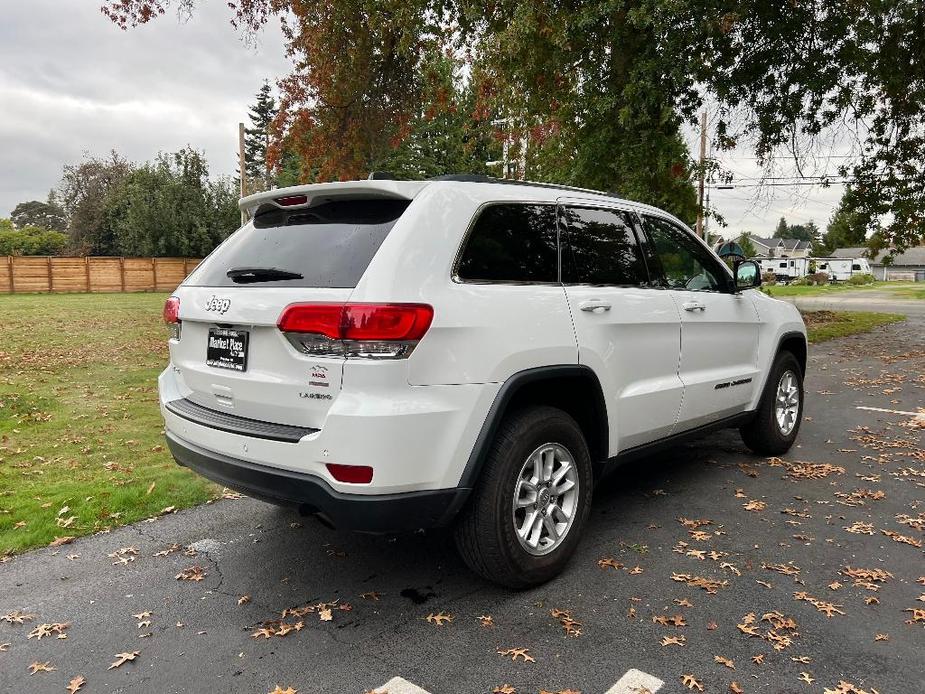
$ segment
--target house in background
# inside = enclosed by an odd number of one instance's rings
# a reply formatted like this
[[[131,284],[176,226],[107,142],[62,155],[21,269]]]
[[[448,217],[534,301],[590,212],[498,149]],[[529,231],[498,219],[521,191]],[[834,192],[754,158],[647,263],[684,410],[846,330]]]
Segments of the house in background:
[[[873,274],[877,280],[925,281],[925,246],[918,246],[894,257],[892,263],[888,265],[884,264],[883,260],[888,251],[880,251],[876,257],[869,260]],[[832,257],[847,258],[863,258],[868,249],[864,247],[854,248],[839,248],[832,252]]]
[[[750,239],[756,250],[756,257],[773,258],[802,258],[809,257],[811,253],[811,242],[794,239],[772,238],[764,238],[751,236]]]

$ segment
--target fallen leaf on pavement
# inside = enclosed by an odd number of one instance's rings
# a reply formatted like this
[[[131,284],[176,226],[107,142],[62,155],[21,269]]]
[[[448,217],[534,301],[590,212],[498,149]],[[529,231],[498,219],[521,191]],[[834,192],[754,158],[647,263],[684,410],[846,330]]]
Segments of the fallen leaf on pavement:
[[[23,612],[19,610],[12,611],[13,612],[0,616],[0,620],[6,621],[11,624],[22,624],[27,621],[31,621],[35,619],[36,615]]]
[[[508,684],[502,684],[502,685],[495,687],[492,691],[493,694],[516,694],[516,689],[512,685]]]
[[[50,636],[53,634],[58,634],[59,638],[67,630],[70,625],[69,623],[55,623],[53,624],[42,624],[37,626],[28,634],[27,639],[37,638],[39,640],[46,636]]]
[[[82,675],[78,675],[71,679],[66,688],[67,694],[74,694],[80,689],[81,689],[86,682],[86,679]]]
[[[730,669],[735,669],[734,662],[733,660],[719,655],[714,655],[714,661],[721,664]]]
[[[432,613],[426,617],[426,621],[437,626],[442,626],[446,623],[453,622],[454,616],[450,614],[442,612]]]
[[[47,661],[43,663],[38,662],[34,662],[28,666],[31,671],[30,676],[35,674],[38,672],[50,672],[56,669],[55,667],[50,665],[50,661]]]
[[[129,661],[133,661],[140,655],[140,651],[119,653],[114,656],[118,659],[110,665],[107,669],[112,669],[121,667],[125,663]]]
[[[681,678],[682,683],[689,689],[696,689],[701,692],[705,691],[704,690],[704,686],[691,674],[684,674]]]
[[[178,580],[193,581],[202,581],[206,575],[205,571],[202,566],[194,565],[183,570],[174,577]]]
[[[504,656],[511,656],[512,661],[516,661],[518,657],[522,658],[526,662],[536,662],[534,657],[533,657],[528,654],[529,648],[513,648],[505,650],[501,649],[496,650],[498,654]]]

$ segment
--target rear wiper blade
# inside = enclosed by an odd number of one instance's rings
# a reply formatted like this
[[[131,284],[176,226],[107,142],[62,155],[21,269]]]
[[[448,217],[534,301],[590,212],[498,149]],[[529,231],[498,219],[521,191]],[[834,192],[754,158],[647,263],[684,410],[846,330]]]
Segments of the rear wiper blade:
[[[236,283],[253,283],[278,280],[302,279],[303,275],[299,273],[283,269],[272,267],[267,268],[257,267],[240,267],[231,269],[226,272],[226,276]]]

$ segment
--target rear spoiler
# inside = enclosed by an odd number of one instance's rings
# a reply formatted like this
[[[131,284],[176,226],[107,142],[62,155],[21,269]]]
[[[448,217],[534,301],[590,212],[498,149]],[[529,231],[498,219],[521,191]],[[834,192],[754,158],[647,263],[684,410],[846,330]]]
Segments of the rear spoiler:
[[[288,209],[306,208],[336,199],[363,198],[412,199],[430,182],[424,181],[364,180],[358,181],[335,182],[295,186],[256,193],[239,200],[239,208],[251,218],[259,207],[267,205]]]

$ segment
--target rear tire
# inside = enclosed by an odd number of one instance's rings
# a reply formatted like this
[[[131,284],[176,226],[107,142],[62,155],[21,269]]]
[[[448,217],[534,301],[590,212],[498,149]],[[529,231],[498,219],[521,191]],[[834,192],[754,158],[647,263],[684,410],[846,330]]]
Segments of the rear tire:
[[[790,449],[797,437],[802,419],[804,398],[802,369],[795,356],[788,350],[777,355],[768,378],[759,406],[753,419],[739,430],[745,444],[755,453],[761,455],[782,455]]]
[[[454,534],[459,553],[470,568],[488,580],[511,588],[520,589],[544,583],[560,573],[575,551],[590,510],[593,479],[591,460],[581,428],[568,414],[555,408],[543,406],[520,410],[505,418],[491,446],[478,484],[456,522]]]

